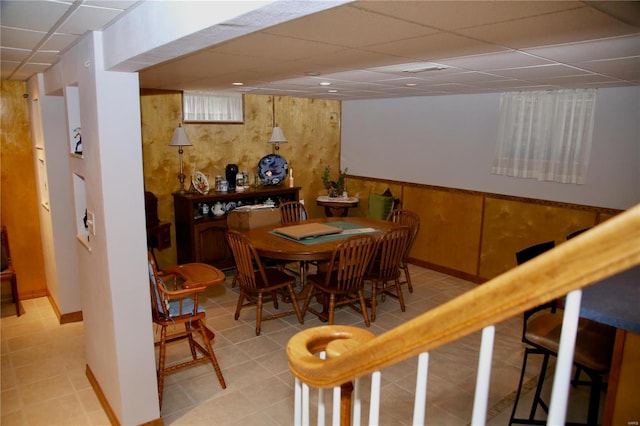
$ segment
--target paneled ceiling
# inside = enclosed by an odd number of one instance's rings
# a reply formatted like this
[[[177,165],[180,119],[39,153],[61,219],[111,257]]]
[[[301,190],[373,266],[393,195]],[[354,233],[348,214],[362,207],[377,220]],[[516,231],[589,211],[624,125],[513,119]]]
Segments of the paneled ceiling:
[[[261,94],[334,99],[361,99],[567,88],[640,85],[640,1],[540,1],[355,1],[260,30],[139,71],[141,88],[179,90],[229,90]],[[86,31],[103,29],[137,3],[133,1],[2,1],[1,38],[2,79],[25,80],[35,73],[44,71]]]

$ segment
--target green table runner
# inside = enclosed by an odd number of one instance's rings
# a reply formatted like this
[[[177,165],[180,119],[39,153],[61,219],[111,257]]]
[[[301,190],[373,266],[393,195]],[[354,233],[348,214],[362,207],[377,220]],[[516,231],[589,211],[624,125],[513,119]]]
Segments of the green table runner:
[[[332,241],[348,238],[354,235],[369,233],[375,233],[380,232],[380,230],[361,226],[357,224],[346,222],[328,222],[327,225],[339,227],[343,229],[342,233],[307,238],[299,240],[285,236],[274,231],[268,231],[273,235],[306,245],[310,245]]]

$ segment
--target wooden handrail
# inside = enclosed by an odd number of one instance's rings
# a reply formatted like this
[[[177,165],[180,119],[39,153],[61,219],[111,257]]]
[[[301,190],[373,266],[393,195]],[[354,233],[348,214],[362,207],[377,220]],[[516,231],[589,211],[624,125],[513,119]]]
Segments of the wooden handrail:
[[[292,337],[287,346],[290,369],[296,377],[313,387],[331,388],[446,344],[490,325],[495,324],[543,303],[556,299],[568,293],[640,264],[640,204],[522,265],[511,270],[377,337],[371,335],[367,338],[358,328],[343,326],[323,326],[302,331]],[[313,354],[321,350],[327,350],[330,359],[322,360]]]

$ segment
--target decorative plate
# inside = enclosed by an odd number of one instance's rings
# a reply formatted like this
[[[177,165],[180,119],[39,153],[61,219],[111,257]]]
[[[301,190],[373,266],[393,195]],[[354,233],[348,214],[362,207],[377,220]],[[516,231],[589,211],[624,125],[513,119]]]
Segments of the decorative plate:
[[[203,172],[196,171],[192,177],[192,183],[195,189],[201,194],[208,194],[210,188],[207,176],[202,173]]]
[[[277,185],[283,182],[287,176],[288,172],[288,165],[285,159],[281,156],[277,154],[270,154],[263,157],[258,164],[258,174],[260,179],[267,185]]]

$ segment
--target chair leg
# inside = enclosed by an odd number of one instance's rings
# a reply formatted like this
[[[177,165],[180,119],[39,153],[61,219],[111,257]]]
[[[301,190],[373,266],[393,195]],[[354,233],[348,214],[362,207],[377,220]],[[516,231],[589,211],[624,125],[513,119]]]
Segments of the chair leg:
[[[397,294],[402,312],[406,312],[406,308],[402,291],[399,279],[395,279],[395,285]]]
[[[159,348],[159,358],[157,374],[158,378],[158,388],[159,406],[162,410],[164,377],[165,373],[164,373],[166,357],[166,327],[162,327],[161,332]]]
[[[413,288],[411,279],[407,262],[403,260],[402,268],[404,272],[406,281],[407,282],[407,286],[410,293],[413,293]]]
[[[277,290],[276,292],[275,290],[271,292],[272,302],[274,306],[275,309],[278,309],[279,307],[277,296]]]
[[[358,295],[360,303],[362,314],[364,318],[365,323],[367,327],[370,327],[370,321],[366,307],[363,290],[361,289],[358,291]]]
[[[209,355],[218,379],[220,384],[223,389],[226,389],[226,383],[223,376],[215,354],[211,345],[211,341],[205,325],[201,320],[198,320],[198,329],[202,336],[205,345],[205,349],[207,350]]]
[[[546,412],[548,412],[548,407],[544,402],[541,397],[541,393],[548,364],[549,358],[549,354],[544,352],[544,356],[538,379],[538,381],[534,398],[532,405],[529,419],[534,421],[536,412],[538,405],[541,405]]]
[[[256,322],[256,336],[259,336],[261,332],[262,313],[263,303],[263,292],[259,292],[257,301]]]
[[[192,359],[195,360],[197,359],[196,347],[194,343],[193,334],[193,329],[190,323],[184,323],[187,334],[187,337],[190,349],[192,355]]]
[[[328,324],[333,326],[334,322],[335,300],[335,294],[331,293],[330,296],[329,306],[328,319]]]
[[[581,370],[582,372],[582,367],[578,365],[576,365],[576,367],[573,379],[571,383],[575,387],[581,384],[580,380]]]
[[[17,277],[15,273],[14,273],[11,278],[12,298],[15,304],[16,310],[16,314],[19,318],[20,314],[20,302],[17,285]]]
[[[599,374],[595,373],[588,373],[591,379],[591,387],[589,399],[589,403],[587,421],[588,425],[598,425],[598,417],[600,401],[600,394],[602,391],[603,384],[602,382],[602,378]]]
[[[375,321],[376,319],[377,299],[377,283],[376,281],[372,281],[372,286],[371,307],[371,321]]]
[[[309,284],[309,287],[307,293],[305,297],[304,302],[301,313],[303,317],[305,316],[308,309],[309,309],[309,305],[312,297],[315,292],[315,287],[311,284]]]
[[[539,420],[535,420],[535,414],[539,403],[547,413],[549,409],[542,399],[540,395],[543,385],[549,358],[549,354],[533,348],[527,347],[525,350],[519,382],[515,400],[509,422],[509,426],[513,424],[546,424],[546,421]],[[532,354],[543,354],[544,356],[539,375],[536,390],[532,404],[530,415],[527,419],[517,418],[515,416],[520,398],[524,380],[528,358]]]
[[[515,415],[517,408],[522,389],[524,378],[527,361],[528,356],[529,352],[528,349],[525,349],[521,371],[521,373],[513,406],[512,411],[509,422],[509,426],[510,426],[514,423]]]
[[[236,308],[236,311],[234,315],[234,319],[238,321],[240,314],[244,301],[245,297],[244,290],[241,288]]]
[[[304,320],[297,301],[295,293],[292,286],[288,285],[289,294],[291,298],[291,302],[300,324],[304,324]]]

